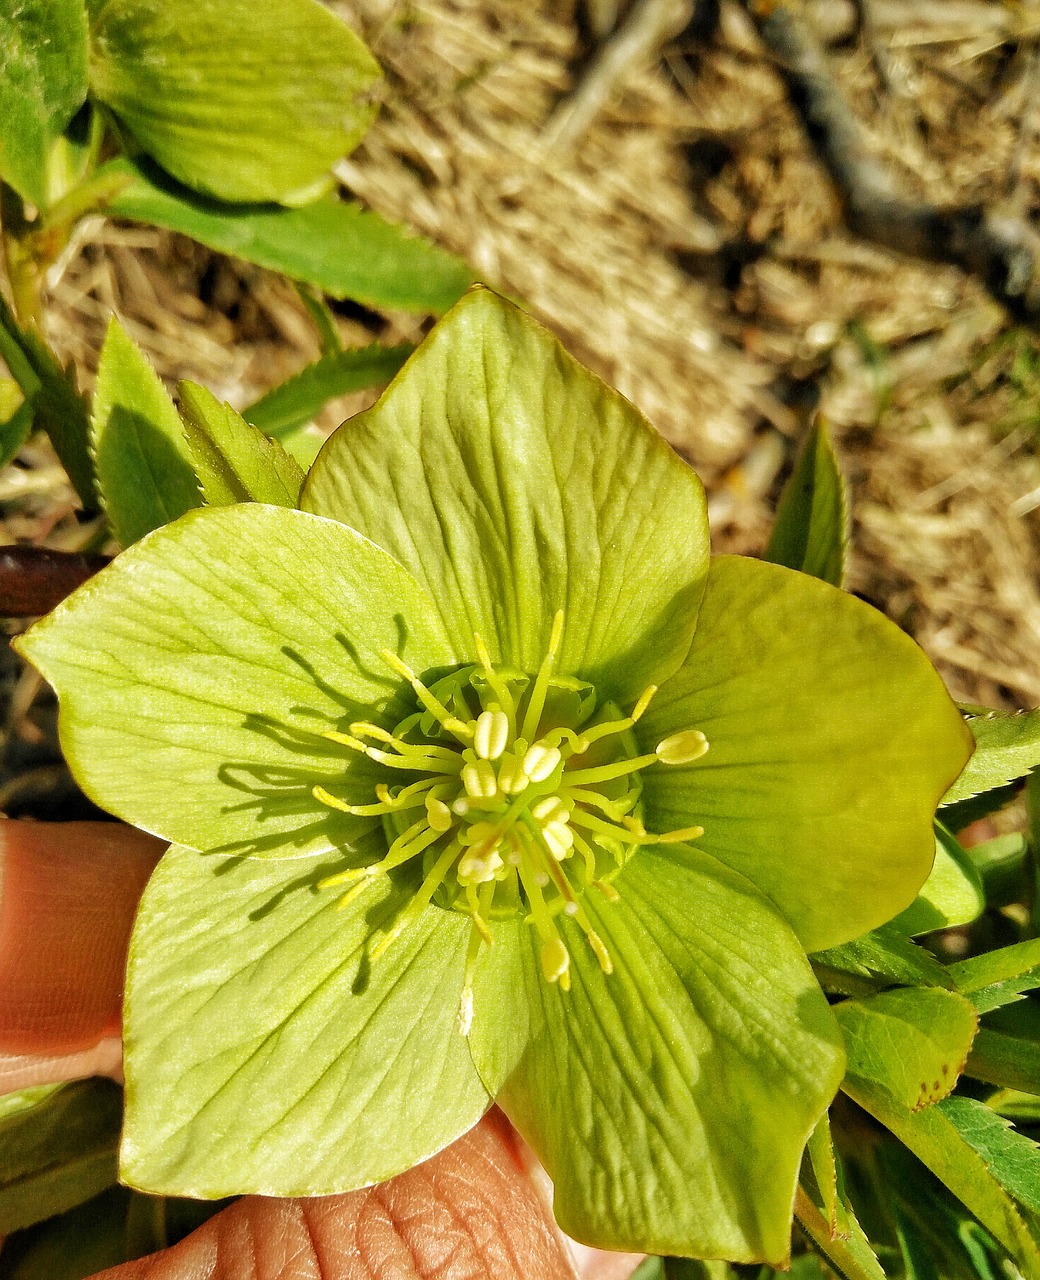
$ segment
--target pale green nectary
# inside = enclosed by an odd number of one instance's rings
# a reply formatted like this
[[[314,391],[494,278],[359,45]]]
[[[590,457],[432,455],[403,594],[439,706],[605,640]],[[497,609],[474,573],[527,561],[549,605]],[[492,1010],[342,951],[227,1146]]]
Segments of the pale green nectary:
[[[132,946],[127,999],[125,1178],[154,1192],[320,1194],[364,1185],[421,1161],[465,1130],[496,1097],[555,1177],[557,1216],[572,1235],[605,1246],[779,1264],[786,1258],[800,1153],[843,1075],[842,1037],[804,953],[839,944],[891,918],[912,900],[930,870],[933,809],[971,752],[968,731],[925,657],[894,625],[838,589],[783,568],[731,557],[710,562],[702,486],[629,404],[576,364],[544,329],[489,291],[475,290],[438,325],[372,409],[343,425],[318,457],[296,510],[255,504],[198,510],[143,538],[18,642],[59,691],[64,750],[87,792],[114,813],[175,841],[146,892]]]

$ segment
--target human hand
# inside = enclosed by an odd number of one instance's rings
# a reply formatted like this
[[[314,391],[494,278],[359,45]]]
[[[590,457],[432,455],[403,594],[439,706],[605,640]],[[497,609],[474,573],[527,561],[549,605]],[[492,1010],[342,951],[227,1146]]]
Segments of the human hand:
[[[102,1273],[106,1280],[427,1280],[628,1280],[640,1258],[586,1249],[563,1238],[549,1212],[544,1176],[502,1115],[494,1110],[475,1129],[429,1161],[377,1187],[343,1195],[304,1199],[242,1198],[171,1249]],[[80,822],[56,824],[1,820],[0,825],[0,1092],[90,1075],[121,1076],[120,1003],[126,952],[137,901],[164,846],[152,837],[123,825]]]

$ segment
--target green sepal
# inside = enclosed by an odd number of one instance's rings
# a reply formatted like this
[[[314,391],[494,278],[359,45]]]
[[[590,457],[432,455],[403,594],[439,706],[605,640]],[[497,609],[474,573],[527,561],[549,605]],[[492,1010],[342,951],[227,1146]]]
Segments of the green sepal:
[[[46,1086],[0,1097],[0,1237],[18,1231],[86,1201],[116,1181],[116,1153],[122,1116],[122,1091],[108,1080],[90,1080],[66,1085]]]
[[[691,648],[680,671],[664,684],[633,732],[645,752],[672,734],[695,728],[707,735],[708,753],[686,765],[653,765],[643,773],[643,802],[658,831],[703,826],[699,846],[748,877],[776,903],[810,952],[831,948],[877,927],[908,906],[926,879],[936,854],[932,825],[937,801],[965,764],[972,739],[934,668],[912,640],[870,606],[824,582],[779,566],[734,556],[713,558]]]
[[[824,421],[818,418],[809,431],[796,466],[782,493],[765,554],[767,560],[805,573],[840,587],[843,581],[849,522],[844,481]]]
[[[893,920],[893,926],[911,936],[921,935],[940,929],[965,925],[977,919],[987,904],[980,874],[966,851],[942,823],[936,822],[935,860],[928,877],[914,902]]]
[[[438,314],[448,309],[472,282],[473,274],[461,260],[407,230],[353,204],[326,198],[296,210],[267,205],[234,206],[195,194],[145,161],[136,164],[123,156],[108,163],[97,176],[125,177],[126,183],[107,205],[111,214],[184,234],[209,247],[316,286],[334,298],[351,298],[370,306]]]
[[[21,0],[0,10],[0,178],[40,209],[49,203],[48,158],[52,146],[87,96],[87,23],[83,0]]]
[[[966,719],[976,743],[976,750],[963,771],[941,800],[944,806],[967,800],[979,794],[1002,788],[1007,783],[1026,775],[1040,763],[1040,709],[1026,712],[1008,713],[992,711],[985,715],[973,715]]]
[[[782,1264],[789,1256],[792,1200],[804,1145],[837,1088],[845,1060],[832,1014],[789,927],[771,905],[743,878],[690,847],[673,846],[638,853],[614,881],[621,899],[611,904],[590,889],[582,903],[613,962],[613,973],[603,974],[578,926],[561,915],[560,927],[571,956],[571,989],[565,993],[541,975],[538,939],[527,923],[493,925],[495,940],[478,969],[471,1040],[474,1057],[486,1085],[543,1162],[555,1183],[554,1213],[563,1229],[579,1240],[604,1247]],[[526,1013],[517,1013],[517,992],[526,992]]]
[[[334,162],[355,146],[367,129],[376,109],[369,92],[381,75],[380,67],[356,35],[339,19],[314,0],[267,0],[259,8],[249,0],[87,0],[90,23],[90,84],[92,94],[111,109],[148,153],[183,183],[227,201],[278,201],[295,205],[313,198]]]
[[[412,886],[373,882],[348,910],[337,910],[338,892],[317,887],[321,878],[343,867],[342,859],[265,860],[221,857],[175,846],[166,854],[145,892],[131,944],[125,1022],[127,1112],[120,1166],[122,1180],[145,1191],[207,1198],[242,1193],[288,1196],[328,1195],[385,1180],[430,1156],[469,1129],[490,1104],[456,1025],[470,922],[461,914],[430,906],[378,959],[368,959],[367,946],[411,899]]]
[[[101,352],[92,407],[91,429],[97,479],[104,507],[117,540],[124,548],[201,504],[203,500],[179,415],[170,397],[150,363],[113,316]]]
[[[227,404],[223,404],[205,388],[189,381],[182,381],[177,388],[183,422],[181,427],[205,503],[212,506],[251,501],[289,507],[297,506],[304,475],[300,466],[277,441],[270,439]]]
[[[59,730],[65,757],[81,786],[102,808],[168,839],[206,849],[228,846],[283,858],[350,847],[360,820],[332,810],[313,797],[314,784],[368,800],[379,775],[364,757],[321,736],[359,719],[401,719],[409,704],[397,697],[402,683],[380,654],[390,649],[422,672],[458,661],[423,590],[386,553],[344,525],[282,507],[249,503],[194,511],[134,544],[14,643],[59,691]]]
[[[371,386],[385,385],[397,372],[414,349],[410,343],[388,348],[374,342],[367,347],[329,353],[272,389],[244,411],[243,416],[268,435],[280,436],[312,420],[329,399]]]
[[[534,673],[546,654],[554,613],[564,610],[564,630],[556,670],[592,682],[600,694],[626,708],[651,684],[666,679],[687,654],[707,565],[708,537],[702,484],[628,402],[576,362],[542,326],[493,292],[477,286],[433,329],[374,407],[350,420],[331,437],[310,471],[301,500],[302,508],[351,524],[395,556],[427,588],[458,651],[474,655],[474,632],[486,640],[492,659]]]

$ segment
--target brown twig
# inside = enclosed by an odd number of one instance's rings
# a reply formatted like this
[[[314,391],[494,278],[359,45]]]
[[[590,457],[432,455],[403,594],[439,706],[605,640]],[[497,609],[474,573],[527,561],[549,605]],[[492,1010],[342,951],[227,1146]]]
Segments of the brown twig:
[[[103,556],[62,552],[40,547],[14,545],[0,548],[0,616],[7,617],[39,616],[50,611],[77,587],[108,563],[108,558]]]
[[[848,227],[860,236],[886,248],[926,260],[951,264],[979,278],[992,294],[1018,321],[1040,324],[1040,235],[1027,220],[978,205],[940,206],[905,195],[891,171],[873,153],[856,118],[830,72],[825,56],[803,21],[784,4],[747,0],[747,7],[786,84],[788,96],[842,200]]]

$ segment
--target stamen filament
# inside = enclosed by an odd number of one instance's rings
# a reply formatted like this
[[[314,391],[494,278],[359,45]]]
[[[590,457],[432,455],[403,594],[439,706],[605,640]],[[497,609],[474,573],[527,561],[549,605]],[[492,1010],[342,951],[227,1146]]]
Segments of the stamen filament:
[[[370,958],[374,961],[378,959],[400,935],[407,928],[413,923],[429,904],[434,894],[459,854],[460,848],[456,841],[452,841],[444,849],[416,893],[388,930],[370,950]]]
[[[543,711],[556,656],[562,639],[564,620],[564,611],[560,610],[554,615],[548,649],[539,669],[528,702],[519,736],[530,742],[534,740]]]
[[[451,733],[464,743],[468,743],[472,735],[472,728],[450,712],[427,688],[406,663],[390,650],[384,649],[379,652],[383,659],[392,669],[409,683],[421,703],[447,731]]]
[[[624,759],[613,763],[565,773],[564,778],[565,785],[571,786],[603,782],[622,777],[658,762],[658,756],[653,753]]]

